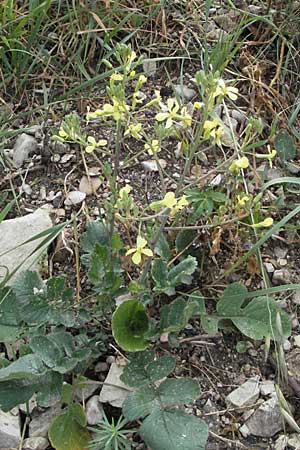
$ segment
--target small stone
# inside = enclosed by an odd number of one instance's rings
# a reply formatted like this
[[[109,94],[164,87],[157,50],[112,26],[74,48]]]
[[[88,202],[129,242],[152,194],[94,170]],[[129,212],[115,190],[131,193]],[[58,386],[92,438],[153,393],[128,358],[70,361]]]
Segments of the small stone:
[[[248,352],[251,357],[257,357],[258,353],[257,350],[256,350],[252,348],[251,347],[248,351]]]
[[[95,367],[95,372],[107,372],[109,368],[108,364],[106,363],[108,362],[98,362]]]
[[[29,425],[29,437],[47,437],[48,431],[54,419],[59,415],[63,413],[63,410],[61,409],[61,405],[62,404],[58,403],[42,412],[41,411],[35,410],[33,413],[32,419]]]
[[[268,400],[263,403],[253,414],[246,422],[245,424],[249,430],[250,434],[257,436],[268,438],[273,436],[281,430],[283,429],[283,420],[281,412],[276,395],[274,395]]]
[[[18,217],[13,219],[5,220],[0,223],[0,246],[2,254],[0,258],[0,279],[5,276],[6,270],[13,271],[19,263],[24,261],[22,268],[22,270],[27,270],[30,266],[30,270],[38,270],[41,266],[41,258],[43,254],[45,254],[46,249],[45,245],[33,254],[33,252],[43,240],[43,238],[30,242],[25,245],[20,245],[35,235],[44,231],[52,226],[52,222],[48,211],[40,208],[33,213],[22,217]],[[18,275],[18,273],[10,279],[10,283],[14,281]],[[7,250],[11,250],[14,246],[14,250],[7,252]]]
[[[258,377],[249,379],[243,384],[238,388],[231,392],[226,398],[226,403],[238,407],[247,406],[253,403],[258,399],[259,395],[259,386]]]
[[[82,203],[86,197],[86,193],[78,191],[71,191],[67,196],[64,202],[64,203],[66,206],[70,206]]]
[[[51,157],[51,161],[55,163],[56,163],[60,162],[61,158],[61,156],[57,153],[53,154]]]
[[[14,146],[13,151],[13,161],[16,168],[18,168],[22,166],[24,162],[29,156],[30,154],[35,153],[38,147],[38,145],[36,139],[28,134],[22,133],[17,139]]]
[[[286,257],[288,253],[288,249],[280,247],[275,247],[274,249],[274,253],[277,259],[278,258],[284,258]]]
[[[23,193],[21,192],[25,193],[25,194],[30,196],[32,193],[32,189],[29,184],[25,183],[23,183],[20,188],[20,192]]]
[[[141,164],[144,168],[145,169],[151,172],[158,172],[159,170],[158,164],[157,164],[156,160],[149,160],[147,161],[142,161]],[[158,162],[162,169],[164,169],[165,168],[167,164],[165,160],[163,159],[159,159]]]
[[[287,259],[283,258],[279,258],[278,261],[277,261],[280,266],[283,267],[287,265]]]
[[[275,385],[273,381],[271,380],[265,380],[260,383],[260,391],[262,396],[267,396],[273,394],[275,391]]]
[[[95,193],[97,191],[101,184],[101,181],[99,177],[90,177],[90,180],[85,174],[81,179],[79,186],[79,190],[87,195],[91,195]]]
[[[143,70],[146,76],[151,77],[155,75],[157,69],[157,65],[155,60],[153,59],[147,59],[143,60]]]
[[[48,448],[49,444],[48,440],[44,437],[31,437],[33,438],[28,438],[24,440],[22,448],[22,450],[45,450]]]
[[[132,391],[132,388],[128,387],[121,381],[120,376],[122,375],[124,368],[120,366],[115,363],[112,363],[108,374],[100,393],[100,403],[110,403],[112,406],[121,408],[125,400]]]
[[[162,333],[160,336],[160,342],[163,343],[168,343],[169,336],[169,332],[164,332],[166,333]]]
[[[297,335],[293,337],[294,341],[294,345],[297,347],[300,347],[300,335]]]
[[[186,100],[191,100],[196,94],[197,92],[193,89],[186,87],[188,86],[182,85],[175,85],[174,87],[176,94],[180,96],[181,97],[188,99]]]
[[[100,176],[101,172],[101,168],[97,167],[92,167],[88,169],[88,173],[90,177]]]
[[[293,296],[292,299],[293,303],[297,305],[300,305],[300,291],[299,289],[295,291]]]
[[[111,355],[107,357],[106,360],[107,364],[111,364],[115,362],[116,359],[115,356]]]
[[[79,402],[84,400],[85,401],[91,397],[99,387],[99,384],[94,382],[93,383],[93,380],[86,379],[88,380],[83,381],[81,385],[81,387],[77,387],[75,390],[74,395],[75,400],[79,401]]]
[[[264,265],[266,269],[269,274],[273,273],[275,270],[274,266],[270,263],[269,262],[265,262]]]
[[[286,339],[286,341],[285,339],[282,345],[283,345],[283,347],[284,351],[288,352],[291,348],[291,345],[290,341]]]
[[[286,165],[287,170],[292,174],[296,174],[295,175],[299,174],[300,170],[300,166],[297,164],[295,164],[291,162],[287,162]]]
[[[285,284],[289,283],[290,275],[288,270],[284,269],[280,269],[274,271],[272,280],[274,284],[278,284],[277,285],[281,284]]]
[[[73,159],[74,159],[75,155],[71,154],[67,154],[63,155],[60,161],[61,164],[65,164],[69,162]]]
[[[250,435],[250,431],[248,427],[246,426],[248,425],[243,424],[245,425],[242,425],[239,429],[240,432],[244,438],[246,438]]]
[[[19,417],[13,415],[8,412],[8,414],[0,410],[0,448],[6,449],[10,447],[18,446],[21,438],[20,426],[19,421]]]
[[[88,401],[86,404],[86,411],[87,423],[90,425],[95,425],[101,422],[101,421],[103,417],[103,411],[104,413],[103,407],[99,399],[99,396],[92,396]]]
[[[69,144],[53,140],[50,144],[54,152],[55,152],[61,155],[62,154],[66,154],[68,153],[70,148]]]

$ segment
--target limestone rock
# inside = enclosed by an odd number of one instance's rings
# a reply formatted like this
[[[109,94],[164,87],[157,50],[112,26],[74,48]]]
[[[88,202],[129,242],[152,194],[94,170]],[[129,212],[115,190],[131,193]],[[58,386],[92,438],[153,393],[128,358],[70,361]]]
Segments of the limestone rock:
[[[85,401],[86,401],[92,396],[99,387],[99,384],[98,384],[94,382],[93,384],[93,380],[85,380],[87,381],[83,381],[81,386],[76,388],[74,394],[75,401],[76,400],[80,402]]]
[[[36,152],[37,148],[37,142],[35,138],[25,133],[22,133],[17,139],[14,146],[13,151],[13,161],[16,168],[18,168],[22,166],[24,162],[29,156],[31,154]]]
[[[42,437],[31,437],[33,438],[28,438],[24,440],[22,450],[45,450],[48,448],[49,444],[48,440],[46,438]]]
[[[104,384],[100,393],[100,402],[103,403],[109,402],[113,406],[121,408],[125,400],[129,394],[133,389],[127,386],[120,380],[120,376],[122,375],[124,367],[120,366],[115,363],[112,363],[109,372],[104,382],[108,384]]]
[[[39,264],[36,260],[38,255],[41,259],[41,255],[45,252],[45,246],[37,251],[34,255],[30,256],[34,249],[42,242],[44,238],[38,239],[21,246],[18,246],[35,235],[42,232],[48,228],[52,227],[52,222],[49,213],[46,209],[37,209],[34,213],[13,219],[5,220],[0,223],[0,242],[1,254],[9,250],[14,247],[19,247],[11,251],[0,257],[0,279],[6,275],[5,266],[10,272],[14,269],[24,260],[21,270],[25,270],[29,268],[32,270],[38,270]],[[10,280],[10,284],[15,279],[16,275]]]
[[[257,378],[250,378],[238,388],[231,392],[226,398],[226,403],[237,407],[241,407],[250,405],[254,403],[258,399],[259,395],[259,383]]]
[[[87,423],[90,425],[95,425],[101,422],[101,421],[103,417],[103,407],[99,399],[99,396],[95,395],[97,396],[92,396],[88,401],[86,405],[86,411]]]
[[[53,422],[54,418],[63,413],[60,402],[50,408],[42,412],[40,411],[34,411],[32,420],[29,425],[29,437],[47,437],[48,431],[52,422]]]
[[[276,395],[273,395],[270,399],[264,402],[253,414],[246,422],[245,424],[249,431],[249,433],[255,436],[265,437],[266,438],[274,436],[278,432],[283,429],[283,420],[282,416]]]
[[[9,413],[6,413],[0,410],[0,449],[8,449],[12,447],[18,446],[21,438],[20,426],[19,421],[19,417],[13,415]]]
[[[82,203],[86,196],[86,193],[79,191],[71,191],[67,196],[64,202],[64,203],[66,206],[70,206]]]
[[[187,87],[187,86],[179,84],[180,85],[175,85],[174,87],[176,94],[188,100],[190,100],[196,95],[196,91],[193,89]]]

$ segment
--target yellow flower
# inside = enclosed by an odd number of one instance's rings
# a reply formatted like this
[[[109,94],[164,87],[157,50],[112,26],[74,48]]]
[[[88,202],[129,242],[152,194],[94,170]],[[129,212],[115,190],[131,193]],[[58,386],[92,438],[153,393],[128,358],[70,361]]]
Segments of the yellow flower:
[[[133,124],[129,125],[127,129],[124,134],[124,136],[130,135],[136,139],[140,139],[141,137],[142,136],[138,133],[140,132],[142,128],[142,124],[140,123],[136,123],[138,124]]]
[[[252,225],[252,227],[257,228],[265,227],[269,227],[273,225],[273,219],[270,217],[267,218],[263,220],[263,221]]]
[[[134,70],[132,70],[129,75],[132,79],[136,74],[136,71]]]
[[[110,79],[112,82],[117,81],[122,81],[123,79],[123,75],[117,72],[113,73],[110,77]]]
[[[237,198],[238,202],[237,200],[237,205],[240,206],[245,206],[245,205],[248,201],[249,203],[250,197],[246,195],[242,196],[242,197],[238,195]]]
[[[60,128],[59,131],[59,136],[63,138],[69,137],[68,136],[68,135],[64,129],[62,128]]]
[[[139,235],[137,238],[136,247],[128,250],[125,256],[132,255],[131,259],[134,264],[139,265],[142,259],[142,255],[145,255],[150,257],[154,255],[151,249],[147,248],[146,247],[147,243],[146,239],[143,238]]]
[[[255,157],[260,158],[264,158],[268,160],[270,168],[274,167],[273,166],[273,164],[272,159],[276,156],[277,152],[275,149],[271,149],[270,145],[267,145],[267,148],[268,154],[255,154]]]
[[[184,106],[181,110],[181,114],[177,114],[180,108],[178,102],[173,98],[168,98],[166,107],[168,111],[166,112],[161,112],[156,115],[155,118],[158,122],[161,122],[166,120],[166,124],[165,128],[168,129],[173,125],[173,121],[176,120],[180,121],[183,127],[185,127],[190,126],[192,122],[192,118],[190,114],[187,113],[187,108],[185,107]]]
[[[135,91],[138,91],[141,87],[147,80],[147,79],[143,74],[141,75],[140,75],[138,79],[135,87]]]
[[[87,140],[89,144],[85,147],[85,151],[88,153],[92,153],[97,147],[102,147],[107,145],[107,140],[105,139],[101,139],[98,141],[96,141],[94,137],[90,136],[88,136]]]
[[[151,144],[146,143],[144,146],[144,147],[148,152],[151,156],[156,153],[160,151],[161,149],[158,140],[155,139],[151,141]]]
[[[174,215],[180,210],[184,208],[184,206],[188,205],[189,203],[187,200],[185,195],[183,195],[180,199],[176,199],[175,194],[174,192],[167,192],[162,200],[150,203],[150,208],[154,210],[155,211],[157,211],[163,207],[165,207],[171,210],[170,214],[173,216]]]
[[[194,109],[198,109],[197,110],[202,108],[204,104],[202,103],[204,102],[200,102],[196,101],[195,103],[194,101],[193,107]]]
[[[207,120],[205,121],[203,126],[204,130],[204,136],[203,134],[204,139],[214,138],[213,139],[213,140],[219,147],[221,144],[221,138],[224,133],[224,128],[220,125],[219,120],[215,118],[215,119],[211,120]]]
[[[249,161],[247,157],[244,156],[240,158],[232,162],[232,163],[229,168],[229,171],[235,173],[240,173],[238,172],[242,169],[245,169],[249,167]]]
[[[123,200],[124,200],[124,197],[125,199],[127,195],[131,192],[132,188],[130,185],[126,184],[123,188],[120,189],[119,194],[118,194],[120,199]]]
[[[121,101],[120,101],[115,97],[113,97],[113,104],[104,104],[102,109],[99,109],[93,112],[88,112],[86,116],[87,120],[99,117],[113,117],[115,121],[121,120],[124,118],[124,114],[128,112],[130,108],[125,102]]]
[[[238,89],[234,87],[228,86],[226,86],[225,82],[223,79],[219,79],[218,82],[218,84],[213,94],[213,98],[220,96],[223,97],[227,96],[229,98],[233,101],[237,100]]]

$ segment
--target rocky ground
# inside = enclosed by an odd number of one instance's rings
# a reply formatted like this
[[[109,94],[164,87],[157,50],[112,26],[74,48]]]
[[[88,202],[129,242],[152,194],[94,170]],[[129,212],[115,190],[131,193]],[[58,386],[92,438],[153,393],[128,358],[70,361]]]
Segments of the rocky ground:
[[[300,291],[296,290],[276,295],[290,316],[293,330],[291,338],[283,343],[288,372],[286,383],[281,384],[281,389],[296,423],[282,417],[282,407],[275,389],[278,379],[276,355],[272,346],[269,358],[265,359],[265,347],[262,341],[248,341],[231,328],[214,336],[203,335],[198,319],[192,321],[181,334],[181,348],[172,351],[177,359],[176,375],[187,375],[197,378],[202,388],[202,395],[187,412],[203,418],[209,425],[210,433],[207,450],[237,448],[255,450],[269,449],[280,450],[300,449],[299,409],[300,387],[300,344],[299,323]],[[78,232],[83,231],[87,222],[101,217],[103,203],[109,194],[108,188],[99,171],[99,165],[92,156],[87,156],[84,164],[78,146],[56,142],[51,139],[51,133],[58,128],[65,113],[76,110],[83,117],[83,113],[76,102],[70,101],[63,107],[53,107],[50,116],[45,121],[38,114],[12,123],[11,130],[18,132],[18,136],[4,143],[1,153],[6,165],[0,165],[0,211],[14,195],[18,200],[6,219],[0,225],[0,243],[1,253],[23,242],[52,225],[69,220],[83,207],[83,212],[77,220]],[[117,415],[129,390],[119,379],[126,361],[112,342],[94,368],[88,368],[88,376],[91,382],[87,387],[78,391],[78,401],[84,402],[89,425],[96,425],[101,419],[104,411],[109,415]],[[0,450],[45,450],[51,448],[47,439],[48,426],[61,409],[59,403],[46,410],[39,409],[33,399],[30,405],[30,416],[25,429],[26,407],[22,405],[8,413],[0,412]],[[1,257],[0,264],[12,271],[21,260],[26,260],[22,268],[35,267],[46,277],[59,274],[67,275],[69,284],[74,286],[76,237],[71,223],[48,249],[36,262],[30,255],[39,241],[29,243]],[[300,248],[299,221],[296,217],[288,229],[277,232],[262,248],[263,263],[271,286],[289,283],[300,283],[299,256]],[[159,174],[155,161],[143,156],[126,164],[127,149],[123,149],[120,177],[120,183],[133,185],[135,200],[141,204],[149,203],[159,196]],[[217,296],[226,286],[224,280],[218,281],[234,254],[232,243],[227,241],[227,234],[220,244],[220,250],[212,257],[207,256],[206,243],[212,236],[204,236],[200,248],[205,249],[207,260],[199,280],[199,287],[209,297]],[[277,99],[254,87],[247,102],[244,98],[250,88],[245,79],[240,84],[242,99],[238,109],[231,114],[232,123],[237,133],[250,110],[267,120],[273,109],[277,110]],[[231,33],[239,19],[239,14],[216,8],[215,17],[208,24],[207,36],[212,40],[218,38],[222,32]],[[180,80],[180,72],[177,67],[172,67],[171,80],[186,103],[194,98],[196,93],[192,78],[200,63],[193,62]],[[191,170],[190,181],[199,169],[206,183],[222,184],[225,175],[223,170],[216,170],[216,156],[212,152]],[[277,158],[272,169],[262,164],[256,171],[264,174],[264,181],[277,179],[282,176],[297,176],[300,171],[299,160],[292,161],[290,165],[283,165]],[[261,276],[253,264],[232,274],[226,282],[241,281],[251,290],[265,287]],[[179,175],[181,162],[171,144],[161,155],[161,165],[171,177],[166,180],[170,188]],[[170,84],[163,67],[153,63],[146,94],[150,99],[154,89],[159,89],[163,96],[166,84]],[[272,187],[266,191],[265,197],[282,199],[282,208],[298,202],[298,193]],[[249,47],[243,46],[235,63],[241,65],[250,54]],[[98,90],[91,95],[93,106],[102,104],[103,92]],[[260,82],[264,87],[270,80],[269,73],[260,73]],[[144,450],[144,445],[136,439],[131,446],[138,450]],[[259,14],[259,3],[248,6],[253,14]],[[167,345],[162,338],[159,349],[162,353],[167,351]],[[114,139],[111,130],[100,130],[104,135]],[[86,289],[84,272],[82,274],[82,290]],[[1,349],[7,356],[11,349],[7,346]],[[15,110],[15,104],[5,104],[8,109]],[[296,84],[289,94],[295,98]],[[89,132],[98,132],[91,123]],[[23,428],[26,432],[20,445]],[[113,386],[99,384],[105,381]]]

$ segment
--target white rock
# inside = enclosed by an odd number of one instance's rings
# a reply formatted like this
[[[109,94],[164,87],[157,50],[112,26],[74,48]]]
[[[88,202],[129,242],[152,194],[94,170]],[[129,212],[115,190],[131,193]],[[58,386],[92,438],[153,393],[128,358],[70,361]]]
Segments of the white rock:
[[[79,204],[83,202],[86,197],[86,193],[85,193],[78,191],[70,191],[66,198],[64,202],[65,205],[68,206]]]
[[[243,424],[245,425],[242,425],[239,429],[240,432],[244,438],[248,437],[250,433],[250,431],[248,427],[246,426],[248,425]]]
[[[74,159],[75,155],[71,154],[66,154],[64,155],[63,155],[60,161],[60,163],[65,164],[73,159]]]
[[[250,434],[255,436],[266,437],[271,437],[283,429],[283,420],[278,401],[276,396],[272,396],[269,400],[265,401],[253,414],[246,422],[245,424],[249,430]]]
[[[293,339],[294,339],[294,344],[296,347],[300,347],[300,335],[295,335]]]
[[[290,275],[289,271],[285,269],[280,269],[274,271],[272,280],[274,284],[278,285],[282,283],[285,284],[289,283]]]
[[[293,297],[292,298],[293,303],[297,305],[300,305],[300,290],[296,290],[294,293]]]
[[[267,396],[273,394],[275,391],[275,385],[273,381],[271,380],[265,380],[260,383],[260,391],[262,396]]]
[[[28,438],[24,440],[22,448],[22,450],[45,450],[48,448],[49,444],[48,440],[46,438],[42,437],[31,437],[33,438]]]
[[[181,85],[175,85],[174,87],[176,94],[188,100],[190,100],[195,96],[197,92],[193,89],[186,87],[188,86],[183,85],[179,84]]]
[[[288,251],[288,249],[286,248],[279,247],[275,247],[274,249],[274,253],[277,258],[286,258]]]
[[[16,446],[18,446],[21,438],[20,425],[19,421],[19,417],[13,415],[9,413],[6,413],[0,410],[0,449],[4,449]]]
[[[31,154],[36,152],[38,145],[36,140],[34,137],[24,133],[22,133],[17,139],[14,146],[13,151],[13,161],[16,168],[18,168],[22,166],[24,162],[29,156]]]
[[[75,400],[79,401],[80,402],[85,401],[91,397],[99,387],[99,384],[87,379],[86,381],[83,381],[81,387],[77,387],[75,390],[74,395]]]
[[[142,161],[141,164],[146,170],[154,172],[158,172],[159,170],[156,160],[150,160],[146,161]],[[159,159],[159,164],[163,169],[165,168],[167,164],[165,160],[163,159]]]
[[[265,262],[264,265],[268,273],[273,273],[275,269],[273,265],[274,264],[268,263],[270,262]]]
[[[21,270],[31,269],[32,270],[38,270],[40,264],[38,261],[45,252],[46,248],[45,246],[37,251],[34,255],[30,256],[30,255],[38,245],[42,242],[44,238],[41,238],[30,242],[25,245],[19,245],[27,240],[49,228],[52,227],[52,222],[48,211],[44,209],[38,209],[33,213],[25,216],[7,220],[0,223],[0,248],[2,254],[14,247],[18,247],[8,253],[0,257],[0,279],[5,276],[5,266],[10,272],[14,269],[24,260]],[[10,281],[10,283],[16,278],[16,274]]]
[[[150,77],[155,75],[157,69],[157,65],[155,60],[151,59],[145,59],[143,62],[143,70],[146,76]]]
[[[258,399],[259,395],[259,383],[258,378],[252,378],[248,380],[238,388],[231,392],[226,398],[226,403],[238,407],[247,406],[253,404]]]
[[[34,411],[33,415],[32,420],[29,425],[29,437],[47,437],[48,431],[53,420],[59,415],[63,413],[60,402],[50,408],[42,412],[40,411]]]
[[[291,348],[291,342],[290,344],[289,340],[285,339],[287,340],[284,340],[283,345],[282,343],[284,351],[288,352]]]
[[[92,396],[88,401],[86,405],[86,411],[87,423],[90,425],[95,425],[101,422],[101,421],[103,417],[103,407],[99,399],[99,396]]]
[[[124,367],[120,366],[119,367],[116,363],[112,363],[108,374],[105,380],[104,384],[100,393],[100,402],[103,403],[109,402],[113,406],[121,408],[125,400],[133,389],[127,386],[120,380],[120,376],[122,375]]]

